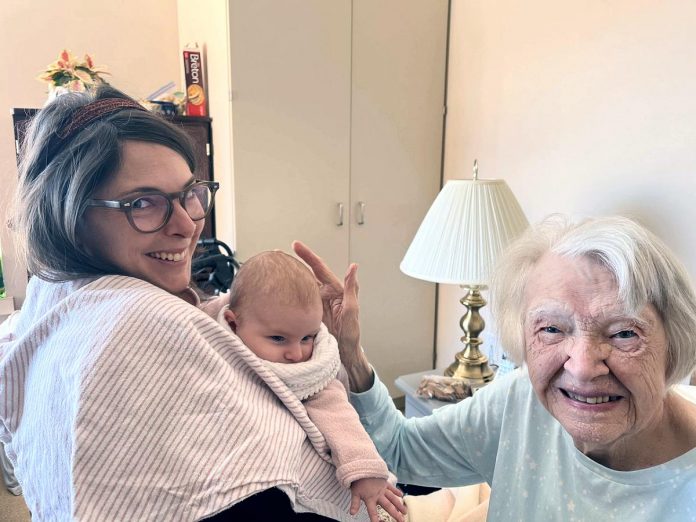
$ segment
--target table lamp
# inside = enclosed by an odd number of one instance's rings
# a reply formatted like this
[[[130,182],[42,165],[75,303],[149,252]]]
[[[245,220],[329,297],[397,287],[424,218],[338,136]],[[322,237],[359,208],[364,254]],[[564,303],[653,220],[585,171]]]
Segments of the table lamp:
[[[472,385],[480,386],[492,380],[494,375],[488,364],[488,358],[478,349],[483,342],[479,337],[485,325],[479,311],[486,303],[480,292],[486,288],[497,259],[507,244],[518,237],[528,226],[528,222],[519,204],[505,181],[498,179],[492,180],[478,179],[478,162],[474,161],[474,179],[457,179],[448,181],[438,195],[421,224],[400,266],[401,272],[415,278],[438,283],[459,284],[466,292],[460,302],[466,310],[459,323],[464,335],[460,338],[465,347],[455,355],[455,361],[445,370],[445,375],[465,379]]]

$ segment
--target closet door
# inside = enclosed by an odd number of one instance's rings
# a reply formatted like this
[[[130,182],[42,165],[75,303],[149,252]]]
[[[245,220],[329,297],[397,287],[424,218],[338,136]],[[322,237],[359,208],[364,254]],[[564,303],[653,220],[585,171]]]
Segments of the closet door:
[[[362,336],[364,349],[392,394],[400,394],[393,384],[397,376],[432,368],[434,351],[435,285],[411,278],[400,272],[399,265],[424,216],[439,191],[445,90],[448,0],[353,0],[351,179],[351,198],[354,217],[351,223],[350,258],[359,264]]]
[[[349,0],[230,0],[230,28],[234,174],[235,184],[237,255],[241,261],[260,250],[280,248],[288,251],[292,239],[301,239],[324,257],[332,269],[342,274],[348,262],[350,126],[351,52],[351,4]]]
[[[337,274],[342,275],[349,261],[359,262],[362,340],[370,359],[393,394],[400,394],[392,383],[397,376],[432,368],[435,320],[435,285],[410,278],[400,273],[398,266],[420,223],[439,190],[447,28],[447,0],[230,0],[230,31],[235,193],[237,218],[237,252],[241,261],[261,249],[288,248],[292,238],[302,239],[322,255]],[[340,204],[343,208],[342,226],[338,226]]]

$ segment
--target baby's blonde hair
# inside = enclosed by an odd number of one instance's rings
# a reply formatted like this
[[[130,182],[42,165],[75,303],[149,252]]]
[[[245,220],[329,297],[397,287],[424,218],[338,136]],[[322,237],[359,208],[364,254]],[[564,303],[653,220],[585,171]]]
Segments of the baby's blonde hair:
[[[302,307],[321,306],[321,299],[318,284],[311,270],[299,260],[291,255],[278,250],[261,252],[244,262],[235,277],[230,289],[230,303],[229,308],[239,316],[247,305],[257,299],[267,297],[279,304]]]

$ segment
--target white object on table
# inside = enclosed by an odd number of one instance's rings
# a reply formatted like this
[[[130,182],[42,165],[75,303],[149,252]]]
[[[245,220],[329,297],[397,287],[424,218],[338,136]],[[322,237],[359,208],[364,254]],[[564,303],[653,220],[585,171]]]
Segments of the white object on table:
[[[451,402],[442,401],[435,399],[428,399],[418,396],[416,392],[421,380],[424,375],[444,375],[444,369],[433,369],[406,375],[400,376],[395,380],[395,386],[405,393],[405,417],[420,417],[430,415],[436,409],[451,404],[456,404]]]

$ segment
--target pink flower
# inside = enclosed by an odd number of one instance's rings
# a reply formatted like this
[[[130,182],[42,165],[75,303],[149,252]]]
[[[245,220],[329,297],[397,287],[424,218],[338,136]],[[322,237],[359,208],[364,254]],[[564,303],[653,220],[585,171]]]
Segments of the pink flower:
[[[93,58],[88,54],[84,54],[84,58],[81,62],[66,49],[63,49],[59,54],[58,60],[48,65],[46,69],[36,78],[42,81],[47,82],[51,88],[56,87],[64,87],[70,91],[83,91],[99,83],[105,83],[100,74],[110,74],[103,68],[95,67]]]
[[[76,92],[84,92],[86,89],[85,85],[82,81],[78,79],[79,80],[74,80],[70,82],[67,86],[69,91]]]

